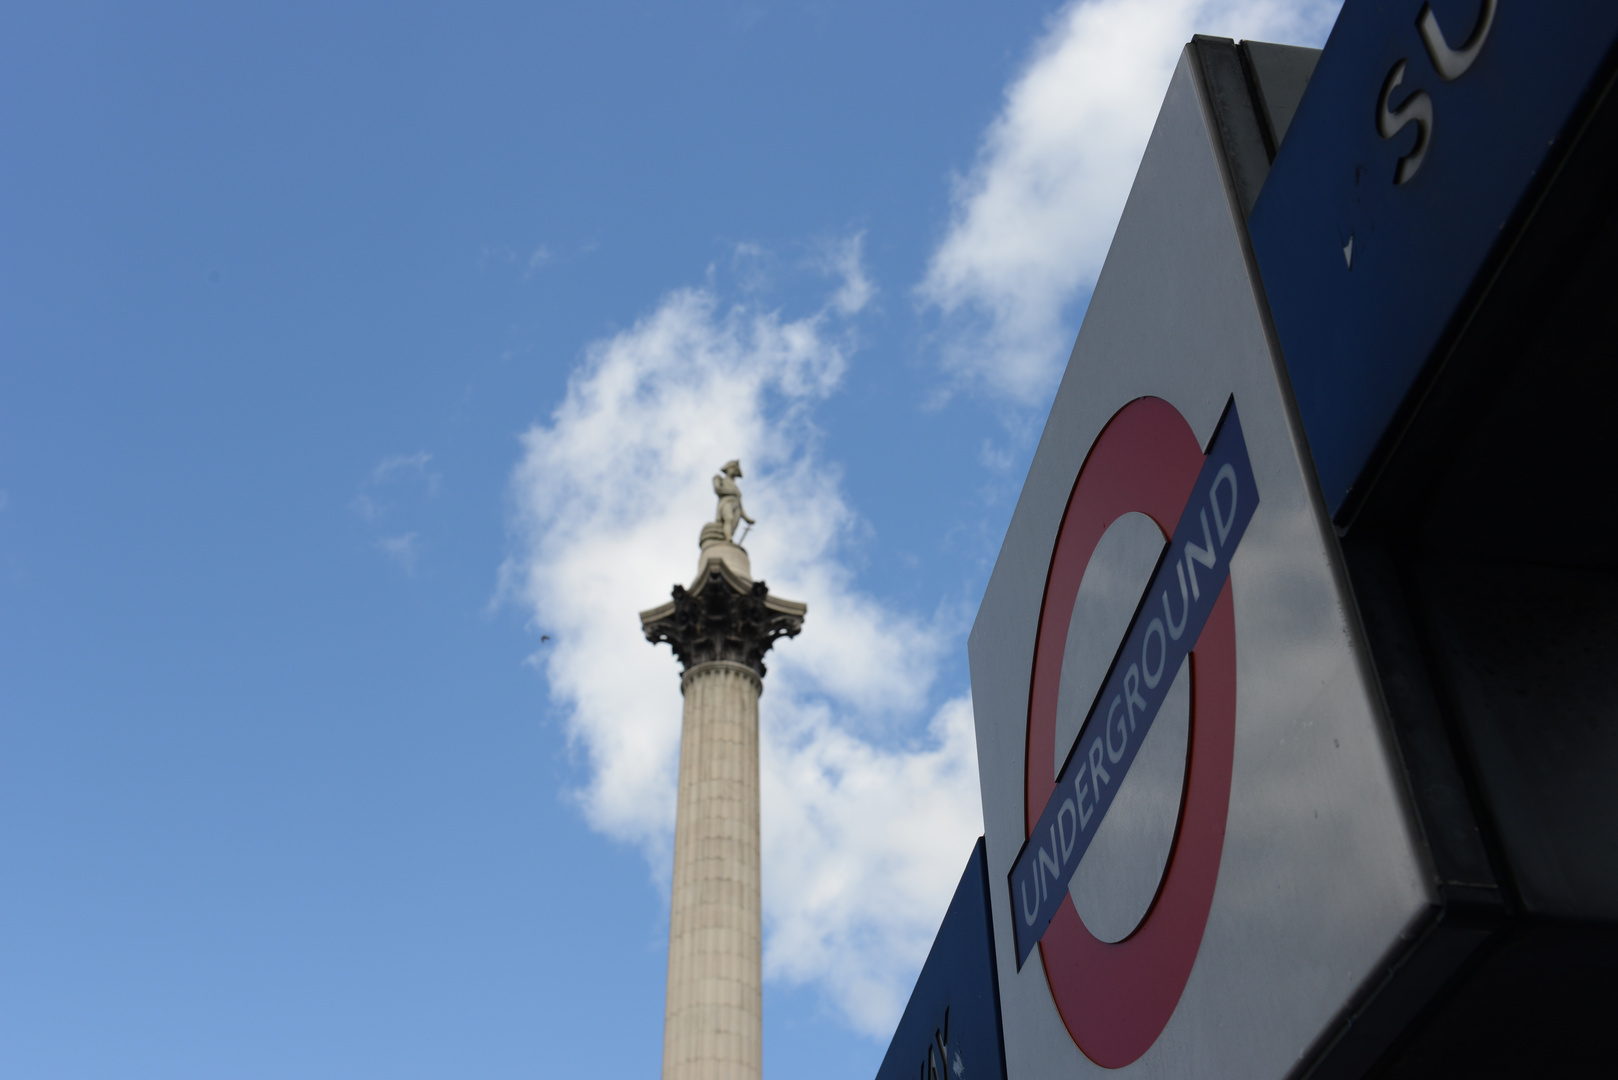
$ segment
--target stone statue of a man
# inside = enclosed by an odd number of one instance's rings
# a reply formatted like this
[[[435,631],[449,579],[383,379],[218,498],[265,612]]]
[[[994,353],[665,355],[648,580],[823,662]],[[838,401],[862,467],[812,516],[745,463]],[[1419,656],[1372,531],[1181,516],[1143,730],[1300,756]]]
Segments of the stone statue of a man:
[[[739,521],[755,524],[755,520],[746,514],[741,501],[741,493],[735,481],[743,476],[738,460],[731,460],[724,465],[719,473],[713,477],[713,486],[718,499],[716,522],[723,530],[724,539],[731,542]]]

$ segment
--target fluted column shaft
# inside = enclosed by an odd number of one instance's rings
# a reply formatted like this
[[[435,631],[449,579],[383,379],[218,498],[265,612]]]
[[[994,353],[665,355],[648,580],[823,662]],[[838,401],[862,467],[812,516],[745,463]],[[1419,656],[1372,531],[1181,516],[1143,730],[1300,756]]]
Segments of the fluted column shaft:
[[[758,707],[763,682],[749,665],[722,660],[693,665],[683,675],[684,706],[678,786],[662,1080],[760,1080],[762,1069],[762,1026]]]

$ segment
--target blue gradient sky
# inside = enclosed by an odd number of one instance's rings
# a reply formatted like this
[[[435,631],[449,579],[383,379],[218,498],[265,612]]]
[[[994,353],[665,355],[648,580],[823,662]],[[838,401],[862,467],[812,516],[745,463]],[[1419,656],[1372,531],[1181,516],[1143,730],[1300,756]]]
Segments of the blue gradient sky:
[[[1017,133],[1002,122],[1015,86],[1086,32],[1079,7],[1002,4],[170,5],[13,4],[0,13],[0,656],[0,1073],[14,1077],[651,1077],[660,1059],[667,898],[655,848],[604,825],[580,803],[600,765],[588,752],[585,705],[556,690],[542,650],[547,614],[501,584],[501,567],[543,558],[544,545],[514,523],[532,496],[515,479],[527,430],[547,430],[602,344],[628,333],[679,288],[702,288],[720,308],[809,319],[837,286],[825,253],[857,237],[872,298],[836,324],[847,368],[791,418],[841,508],[831,560],[851,596],[922,634],[927,679],[858,737],[900,755],[927,743],[930,718],[968,689],[963,641],[1067,348],[1045,348],[1025,385],[996,388],[994,297],[949,301],[923,285]],[[811,964],[766,983],[766,1071],[775,1078],[873,1074],[887,1041],[850,1021],[847,996]],[[1321,42],[1335,5],[1141,2],[1139,31],[1154,51],[1121,141],[1096,150],[1129,176],[1186,27]],[[1103,227],[1053,284],[1045,337],[1071,338],[1117,209],[1116,184],[1096,183],[1092,213]],[[838,723],[839,692],[807,682],[800,698]],[[690,550],[712,495],[692,492]],[[678,724],[676,666],[642,645],[664,668]],[[764,426],[784,423],[792,405],[764,403]]]

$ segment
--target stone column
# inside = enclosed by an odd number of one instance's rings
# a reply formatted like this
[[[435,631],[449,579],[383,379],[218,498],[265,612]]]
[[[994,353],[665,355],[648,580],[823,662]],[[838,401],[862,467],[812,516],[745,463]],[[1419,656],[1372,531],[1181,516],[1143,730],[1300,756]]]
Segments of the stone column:
[[[684,706],[671,911],[663,1073],[665,1079],[757,1080],[761,1073],[761,947],[757,721],[762,682],[750,667],[727,661],[714,661],[689,668],[683,676]]]
[[[675,585],[672,601],[640,615],[649,641],[670,643],[682,665],[684,703],[678,788],[662,1080],[759,1080],[762,1069],[762,1043],[758,708],[766,668],[762,658],[777,637],[797,635],[807,607],[771,596],[764,582],[752,582],[746,551],[705,529],[697,579],[689,590]]]

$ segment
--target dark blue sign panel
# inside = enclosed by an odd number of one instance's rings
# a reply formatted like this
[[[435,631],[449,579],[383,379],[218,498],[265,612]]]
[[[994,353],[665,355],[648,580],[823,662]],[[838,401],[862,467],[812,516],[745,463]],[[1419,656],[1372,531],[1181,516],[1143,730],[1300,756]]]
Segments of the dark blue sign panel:
[[[1260,501],[1234,399],[1227,406],[1207,450],[1200,472],[1099,692],[1057,778],[1055,790],[1011,868],[1009,880],[1019,971],[1067,897],[1070,883],[1123,782],[1181,666],[1201,635],[1230,570],[1230,562]]]
[[[1327,504],[1338,515],[1366,469],[1508,221],[1570,132],[1566,130],[1618,38],[1618,4],[1611,0],[1347,0],[1248,221],[1252,241]]]
[[[991,919],[984,840],[978,839],[877,1075],[877,1080],[1005,1080],[1006,1072]]]

